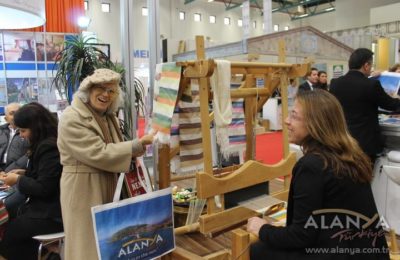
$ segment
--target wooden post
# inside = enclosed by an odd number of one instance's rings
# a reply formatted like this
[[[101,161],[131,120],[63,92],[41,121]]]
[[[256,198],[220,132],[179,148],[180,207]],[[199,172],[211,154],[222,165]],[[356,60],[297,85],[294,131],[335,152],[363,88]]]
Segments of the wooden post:
[[[282,117],[282,124],[283,146],[283,157],[286,158],[289,156],[289,149],[288,132],[287,125],[286,127],[285,121],[288,116],[288,84],[287,71],[286,71],[281,75],[280,80],[281,95]],[[290,183],[290,176],[285,176],[284,179],[284,190],[289,189]]]
[[[160,146],[158,150],[158,162],[159,182],[159,189],[163,189],[169,187],[171,182],[170,177],[170,148],[168,144],[160,144]]]
[[[254,102],[257,97],[256,98],[252,97],[247,97],[243,100],[245,100],[245,120],[246,142],[246,152],[245,161],[247,161],[253,159],[254,155],[254,111],[255,103],[257,102]],[[253,85],[254,79],[253,75],[248,74],[246,77],[245,82],[245,88],[251,88]]]
[[[278,62],[280,63],[284,63],[286,58],[285,49],[285,41],[284,39],[280,39],[278,42]]]
[[[232,239],[232,255],[231,259],[245,260],[249,260],[250,258],[249,252],[250,238],[250,234],[247,232],[241,229],[236,229],[231,232],[232,236],[231,241]]]

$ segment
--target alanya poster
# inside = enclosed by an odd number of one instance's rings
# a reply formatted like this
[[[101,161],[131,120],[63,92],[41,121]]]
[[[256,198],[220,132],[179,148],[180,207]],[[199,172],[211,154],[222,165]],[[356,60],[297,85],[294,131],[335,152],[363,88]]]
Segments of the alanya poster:
[[[399,97],[400,78],[400,74],[399,73],[389,72],[383,72],[377,78],[381,83],[382,86],[386,93],[392,97]]]
[[[126,199],[121,201],[98,206],[92,208],[92,214],[97,246],[98,255],[100,260],[118,259],[133,260],[152,259],[163,255],[173,250],[175,246],[173,219],[173,209],[171,189],[169,188]]]

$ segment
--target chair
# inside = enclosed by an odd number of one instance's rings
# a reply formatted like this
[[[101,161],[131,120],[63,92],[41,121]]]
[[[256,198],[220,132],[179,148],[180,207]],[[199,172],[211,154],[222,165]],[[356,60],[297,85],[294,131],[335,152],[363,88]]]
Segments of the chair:
[[[41,255],[43,247],[43,246],[47,248],[50,252],[54,252],[60,254],[61,258],[63,258],[63,245],[65,234],[64,232],[61,232],[57,233],[34,236],[33,239],[38,240],[40,243],[38,250],[38,260],[41,260]],[[54,245],[55,242],[58,242],[58,247],[51,247],[49,246]]]

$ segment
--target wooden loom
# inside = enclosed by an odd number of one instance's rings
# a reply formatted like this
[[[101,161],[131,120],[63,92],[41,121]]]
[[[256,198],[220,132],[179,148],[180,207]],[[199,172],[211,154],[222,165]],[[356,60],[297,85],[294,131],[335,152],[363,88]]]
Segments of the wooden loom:
[[[183,67],[183,76],[180,87],[181,90],[193,79],[198,79],[199,83],[201,129],[203,140],[204,172],[199,172],[195,175],[197,183],[197,197],[201,199],[207,199],[207,214],[200,217],[199,223],[188,226],[180,227],[175,229],[175,235],[180,235],[199,230],[204,235],[211,237],[244,224],[249,218],[260,214],[252,210],[240,206],[224,211],[224,203],[223,194],[229,192],[272,180],[278,177],[284,177],[284,188],[280,191],[270,195],[282,200],[287,200],[290,176],[291,172],[296,160],[294,153],[289,153],[289,149],[286,126],[283,126],[284,159],[276,165],[265,165],[254,160],[253,132],[255,117],[276,88],[280,85],[282,97],[282,117],[286,118],[288,114],[288,99],[287,95],[288,77],[292,78],[304,76],[309,68],[309,64],[291,64],[279,63],[275,64],[255,62],[231,62],[231,74],[242,74],[245,78],[238,90],[231,90],[231,98],[244,98],[245,104],[246,151],[244,164],[240,166],[228,167],[221,169],[213,170],[212,163],[210,123],[213,119],[213,113],[209,113],[209,101],[212,96],[209,84],[209,78],[212,74],[216,65],[213,59],[205,60],[204,43],[204,38],[197,35],[196,42],[197,61],[176,62]],[[238,228],[232,231],[231,249],[214,250],[211,254],[193,252],[178,245],[176,250],[163,259],[249,259],[248,248],[251,238],[250,233]],[[169,187],[171,182],[183,178],[171,178],[170,171],[170,159],[179,152],[179,148],[171,150],[168,145],[162,145],[159,149],[158,169],[159,173],[159,188]],[[256,87],[256,78],[264,79],[264,88]],[[219,196],[222,204],[220,208],[215,204],[214,196]]]

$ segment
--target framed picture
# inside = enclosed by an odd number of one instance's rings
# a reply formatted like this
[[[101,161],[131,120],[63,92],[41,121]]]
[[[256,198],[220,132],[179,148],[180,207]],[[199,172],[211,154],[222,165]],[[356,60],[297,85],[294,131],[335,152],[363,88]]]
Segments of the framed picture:
[[[92,43],[88,43],[88,45],[90,45],[94,47],[95,47],[100,50],[110,58],[110,44],[106,44]]]

